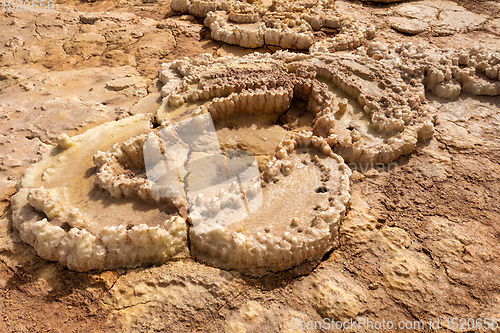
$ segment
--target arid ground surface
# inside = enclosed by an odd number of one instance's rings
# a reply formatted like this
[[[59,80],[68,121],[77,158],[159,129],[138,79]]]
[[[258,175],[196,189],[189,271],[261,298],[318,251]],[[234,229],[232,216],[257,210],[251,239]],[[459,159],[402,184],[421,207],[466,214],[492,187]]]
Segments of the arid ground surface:
[[[434,138],[418,147],[415,152],[377,170],[354,170],[351,205],[340,229],[340,247],[327,254],[317,267],[302,267],[257,279],[207,266],[190,259],[177,260],[157,267],[86,273],[78,273],[39,258],[31,246],[25,244],[12,226],[9,197],[16,192],[15,186],[26,167],[36,162],[62,132],[72,136],[103,123],[135,114],[155,112],[160,102],[157,73],[160,63],[207,53],[219,56],[228,54],[243,55],[254,51],[210,40],[210,33],[201,20],[172,12],[168,0],[150,1],[60,1],[51,12],[2,12],[0,16],[0,309],[0,332],[294,332],[292,321],[319,321],[325,318],[345,321],[350,318],[369,318],[374,321],[410,322],[423,321],[430,332],[429,321],[440,319],[442,331],[447,318],[500,318],[500,97],[475,97],[465,94],[452,101],[441,100],[430,93],[426,97],[438,110]],[[377,29],[375,42],[411,42],[445,49],[484,45],[489,48],[500,49],[500,3],[493,1],[417,1],[391,4],[374,4],[343,0],[337,2],[339,9],[374,24]],[[401,24],[422,31],[415,35],[397,32]],[[419,6],[418,13],[401,7],[404,3]],[[277,48],[266,48],[257,51],[272,52]]]

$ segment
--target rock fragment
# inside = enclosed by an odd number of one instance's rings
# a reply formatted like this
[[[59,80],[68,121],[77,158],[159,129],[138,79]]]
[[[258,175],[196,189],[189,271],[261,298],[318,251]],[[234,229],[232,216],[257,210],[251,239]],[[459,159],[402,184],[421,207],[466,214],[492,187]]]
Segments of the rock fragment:
[[[390,23],[393,28],[398,31],[404,33],[415,35],[426,31],[429,29],[429,25],[416,19],[402,18],[398,17],[390,18]]]

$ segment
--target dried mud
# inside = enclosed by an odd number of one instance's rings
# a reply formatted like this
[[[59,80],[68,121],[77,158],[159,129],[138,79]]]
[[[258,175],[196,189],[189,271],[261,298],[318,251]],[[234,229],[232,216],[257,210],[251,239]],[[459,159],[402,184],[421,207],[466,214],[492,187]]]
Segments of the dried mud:
[[[462,94],[455,100],[441,100],[428,91],[426,98],[437,111],[434,137],[418,145],[415,152],[386,165],[371,168],[349,165],[353,170],[350,207],[339,229],[339,246],[324,256],[319,264],[306,263],[286,271],[255,278],[207,266],[192,259],[181,259],[158,266],[126,270],[78,273],[39,258],[33,248],[23,242],[13,226],[9,200],[24,170],[39,159],[62,132],[74,136],[103,123],[136,114],[154,113],[161,103],[160,85],[156,77],[160,63],[207,53],[217,56],[249,54],[253,51],[212,41],[202,21],[188,15],[178,16],[169,9],[169,0],[156,2],[142,1],[87,2],[83,1],[58,1],[54,12],[42,14],[30,12],[0,13],[0,84],[0,332],[293,332],[292,321],[319,321],[325,318],[340,320],[359,317],[382,321],[424,321],[427,332],[429,320],[453,318],[500,318],[500,135],[500,98]],[[500,5],[494,1],[431,1],[416,1],[388,4],[337,0],[338,8],[374,25],[377,29],[374,42],[407,42],[444,48],[483,46],[500,49]],[[460,20],[445,20],[451,16],[442,15],[440,20],[404,16],[401,7],[409,5],[426,7],[427,12],[460,12]],[[402,34],[394,26],[394,19],[407,19],[424,29]],[[287,126],[300,127],[302,118],[294,122],[292,113],[282,120]],[[233,135],[227,130],[219,132],[228,140]],[[260,52],[276,51],[274,47],[263,47]],[[243,139],[238,137],[233,144],[241,146]],[[322,329],[301,330],[318,333]]]

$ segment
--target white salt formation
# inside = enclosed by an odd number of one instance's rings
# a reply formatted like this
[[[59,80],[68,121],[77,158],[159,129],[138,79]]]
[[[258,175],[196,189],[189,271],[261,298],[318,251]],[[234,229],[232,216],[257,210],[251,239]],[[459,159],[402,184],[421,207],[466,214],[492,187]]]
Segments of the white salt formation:
[[[308,260],[317,260],[338,243],[338,229],[349,199],[349,184],[350,170],[339,155],[334,154],[326,141],[309,133],[295,135],[291,140],[285,141],[276,148],[276,155],[259,174],[255,158],[246,152],[226,151],[225,156],[199,151],[192,141],[189,155],[184,163],[186,177],[178,182],[184,187],[186,200],[189,204],[191,254],[197,259],[218,267],[238,270],[248,275],[259,276],[270,272],[284,270]],[[124,193],[138,194],[132,184],[141,179],[138,175],[131,176],[124,164],[121,168],[109,168],[117,173],[106,175],[111,180],[106,188],[111,194],[117,188]],[[152,201],[160,201],[153,194],[141,198]],[[123,178],[131,179],[128,183],[131,188],[124,186]],[[195,141],[206,138],[201,131]]]
[[[339,156],[333,153],[324,139],[308,134],[300,134],[278,146],[276,156],[265,167],[262,173],[263,184],[262,203],[245,214],[239,222],[226,225],[214,223],[211,228],[190,228],[191,251],[196,258],[211,265],[227,269],[235,269],[252,276],[259,276],[272,271],[281,271],[308,260],[318,260],[328,251],[338,243],[338,229],[349,199],[349,184],[350,170]],[[246,199],[253,196],[254,189],[250,185],[245,192]],[[214,219],[220,214],[224,214],[223,210],[215,211]]]
[[[223,1],[219,0],[173,0],[170,7],[175,11],[189,13],[195,16],[205,18],[204,24],[211,30],[212,39],[248,48],[257,48],[266,45],[278,46],[282,48],[306,50],[310,48],[315,51],[329,51],[348,50],[361,46],[366,40],[374,37],[374,28],[366,23],[351,18],[340,13],[332,0],[313,1],[309,0],[295,0],[291,1],[277,0],[272,2],[256,1],[249,2],[238,0]],[[319,43],[315,43],[315,32],[320,30],[331,34],[335,33],[334,37],[325,37]]]
[[[413,151],[418,142],[428,140],[433,134],[434,112],[425,102],[425,88],[444,98],[455,98],[463,91],[474,95],[499,95],[499,52],[479,49],[449,51],[426,49],[409,45],[386,45],[374,43],[367,49],[359,48],[354,52],[300,54],[283,51],[272,54],[253,54],[242,57],[213,57],[207,54],[162,65],[159,72],[163,101],[156,115],[130,117],[99,126],[72,138],[61,134],[56,146],[43,155],[41,161],[28,168],[18,186],[18,193],[12,197],[13,224],[24,241],[32,245],[42,258],[59,262],[73,270],[112,269],[160,263],[190,254],[208,264],[257,276],[290,268],[306,261],[319,259],[338,242],[337,231],[349,199],[349,169],[343,161],[364,164],[387,163]],[[252,153],[221,146],[212,119],[220,126],[230,117],[248,117],[275,119],[273,125],[289,136],[271,152]],[[299,130],[278,125],[277,118],[300,106],[311,123]],[[152,130],[151,120],[161,125]]]
[[[439,97],[446,99],[455,99],[463,92],[475,95],[496,96],[500,95],[500,51],[483,48],[462,49],[454,50],[445,50],[430,48],[409,44],[399,45],[395,44],[382,48],[380,43],[372,43],[367,51],[369,55],[391,65],[397,67],[405,79],[415,79],[425,84],[426,88]]]
[[[325,138],[334,151],[351,163],[387,163],[413,151],[418,141],[425,141],[433,135],[434,111],[425,105],[425,86],[417,82],[404,82],[394,65],[380,62],[365,56],[348,53],[306,55],[286,52],[278,52],[273,55],[255,54],[239,58],[223,57],[216,59],[207,55],[191,60],[178,60],[160,67],[160,79],[168,89],[163,89],[164,101],[156,116],[158,121],[189,115],[199,108],[210,112],[215,120],[234,114],[281,113],[288,109],[294,98],[307,103],[307,110],[314,115],[312,126],[314,134]]]
[[[99,126],[73,138],[61,137],[58,145],[44,154],[41,161],[28,168],[18,186],[18,192],[11,198],[13,225],[19,232],[22,239],[33,246],[42,258],[59,262],[72,270],[85,271],[96,269],[112,269],[150,264],[160,264],[172,258],[184,257],[188,254],[186,221],[174,210],[161,209],[156,205],[139,201],[135,198],[153,201],[160,200],[150,194],[141,177],[125,179],[121,178],[109,188],[111,196],[96,187],[95,182],[103,186],[107,180],[103,175],[122,170],[125,166],[134,171],[141,167],[138,140],[126,140],[132,135],[141,135],[150,131],[150,118],[142,116],[136,116]],[[97,165],[107,165],[108,169],[101,169],[98,174],[103,178],[96,178],[92,157],[98,150],[110,150],[110,154],[98,154],[95,160]],[[126,142],[116,146],[116,142]],[[125,201],[124,196],[132,197]]]
[[[261,175],[253,155],[243,151],[226,151],[224,156],[220,150],[213,126],[210,121],[210,113],[205,112],[159,130],[156,134],[142,135],[95,157],[99,169],[95,181],[115,198],[132,196],[158,203],[171,198],[188,203],[189,207],[191,253],[199,260],[219,267],[238,270],[246,274],[258,276],[274,271],[284,270],[308,260],[317,260],[338,243],[337,231],[350,196],[349,191],[350,170],[339,155],[334,154],[326,141],[309,133],[295,135],[292,140],[285,141],[276,148],[276,155],[264,168]],[[147,167],[146,174],[152,174],[157,187],[167,186],[167,191],[158,190],[164,197],[153,194],[151,180],[142,178],[139,169]],[[174,146],[189,147],[187,154],[182,148],[176,155],[168,146],[175,142],[167,140],[172,137],[178,138]],[[174,175],[167,183],[162,183],[157,175],[163,164],[165,176]],[[157,146],[146,154],[139,149],[141,141],[145,148],[153,141]],[[51,206],[45,211],[57,215],[58,209]],[[180,186],[184,191],[171,191]],[[288,209],[284,208],[283,202],[287,203]],[[177,204],[180,210],[183,204]]]
[[[166,120],[174,123],[193,114],[201,106],[206,110],[210,112],[214,121],[236,114],[269,113],[281,113],[289,109],[293,96],[293,75],[288,74],[282,63],[281,59],[275,59],[269,56],[254,54],[254,55],[240,58],[232,57],[227,57],[216,59],[209,55],[203,55],[194,59],[177,60],[172,63],[163,64],[159,71],[159,78],[164,85],[162,89],[163,103],[157,114],[157,121],[161,123]]]

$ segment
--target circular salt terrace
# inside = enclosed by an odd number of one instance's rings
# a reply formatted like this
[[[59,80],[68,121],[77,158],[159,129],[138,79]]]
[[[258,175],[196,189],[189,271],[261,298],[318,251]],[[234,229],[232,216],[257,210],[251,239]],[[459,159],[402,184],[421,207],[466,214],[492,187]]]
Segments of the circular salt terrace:
[[[334,0],[293,0],[255,1],[231,0],[227,1],[217,0],[172,0],[171,9],[178,12],[188,13],[198,17],[205,18],[204,23],[211,31],[211,37],[215,40],[248,48],[257,48],[265,45],[276,46],[283,48],[326,52],[333,51],[354,49],[362,45],[366,40],[374,37],[375,31],[374,27],[366,23],[344,15],[336,8]],[[322,40],[317,42],[318,37]]]
[[[255,54],[240,58],[224,57],[216,59],[209,56],[202,56],[193,61],[183,60],[163,65],[160,71],[160,79],[163,83],[164,102],[157,115],[157,121],[175,121],[192,113],[199,108],[209,112],[216,123],[235,114],[281,115],[283,120],[284,112],[298,103],[305,103],[306,115],[302,113],[293,129],[311,130],[316,135],[326,139],[334,151],[350,162],[366,164],[389,163],[402,155],[411,153],[419,141],[424,141],[432,137],[435,112],[425,102],[425,86],[414,79],[409,84],[402,79],[395,68],[368,57],[351,53],[319,54],[310,55],[285,52],[278,52],[272,55]],[[312,120],[308,125],[299,122],[307,117]],[[280,140],[290,137],[285,135]]]
[[[432,115],[423,101],[423,86],[406,84],[393,70],[368,57],[349,54],[311,55],[279,52],[273,55],[255,54],[239,58],[233,57],[214,58],[206,55],[190,60],[182,60],[162,65],[159,75],[163,85],[163,102],[154,118],[160,127],[152,129],[148,117],[136,116],[99,126],[73,138],[62,137],[58,145],[44,155],[42,160],[27,170],[12,201],[14,226],[19,230],[23,240],[32,245],[43,258],[60,262],[74,270],[110,269],[160,263],[191,254],[197,260],[225,269],[233,269],[255,276],[288,269],[304,262],[318,260],[337,244],[339,227],[349,199],[349,169],[343,159],[357,163],[386,163],[412,151],[418,140],[426,140],[432,133]]]
[[[158,205],[153,202],[146,202],[137,197],[131,197],[117,200],[98,187],[95,182],[96,168],[91,157],[97,152],[110,150],[116,142],[124,142],[132,135],[150,132],[150,118],[142,116],[136,116],[99,126],[72,138],[61,138],[59,145],[44,154],[41,161],[28,168],[18,186],[18,192],[11,199],[13,214],[13,224],[19,231],[22,239],[33,246],[39,255],[45,259],[57,261],[71,269],[82,271],[94,269],[109,269],[135,266],[143,264],[159,264],[170,258],[187,255],[187,228],[184,220],[178,216],[177,210],[169,205]],[[132,153],[128,146],[125,151]]]

